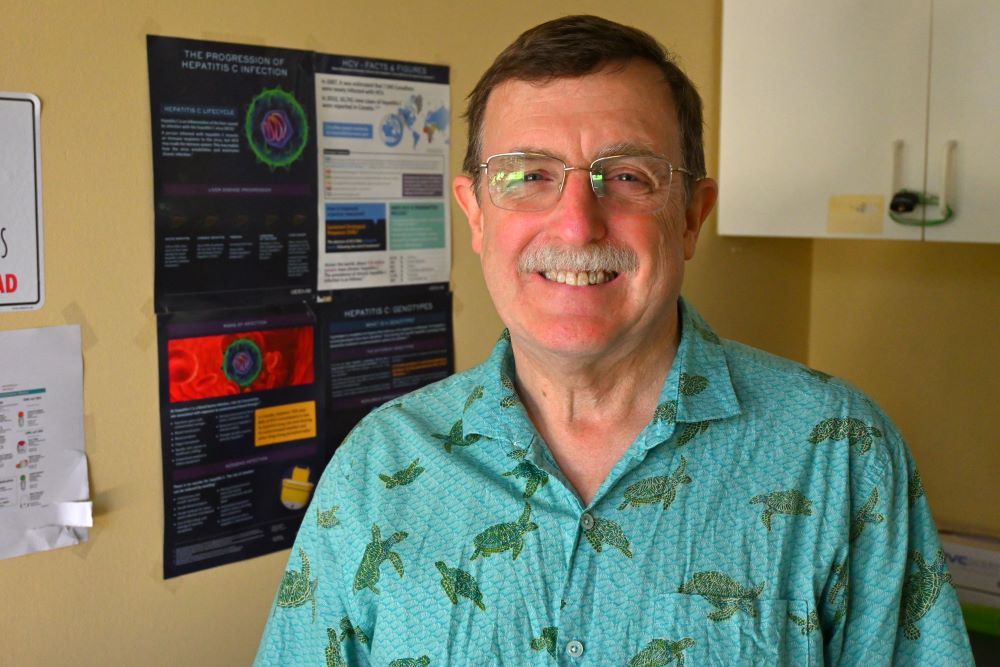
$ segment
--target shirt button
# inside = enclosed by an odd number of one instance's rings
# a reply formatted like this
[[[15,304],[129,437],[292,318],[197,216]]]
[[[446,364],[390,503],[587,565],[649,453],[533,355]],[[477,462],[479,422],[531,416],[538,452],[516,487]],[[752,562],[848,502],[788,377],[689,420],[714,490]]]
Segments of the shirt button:
[[[585,513],[581,516],[580,523],[584,530],[590,530],[594,527],[595,523],[595,519],[590,513]]]
[[[566,651],[569,656],[575,658],[582,656],[584,652],[584,647],[583,643],[577,640],[573,640],[567,643]]]

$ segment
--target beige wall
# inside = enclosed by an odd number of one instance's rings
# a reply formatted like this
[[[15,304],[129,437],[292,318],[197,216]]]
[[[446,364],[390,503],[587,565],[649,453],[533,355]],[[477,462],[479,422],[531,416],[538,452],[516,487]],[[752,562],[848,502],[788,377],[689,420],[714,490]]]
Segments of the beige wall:
[[[893,417],[914,453],[938,526],[1000,537],[1000,443],[995,426],[1000,402],[1000,245],[825,240],[814,243],[810,328],[810,363],[817,368],[837,374],[868,392]]]
[[[677,52],[706,97],[710,169],[717,164],[720,3],[638,0],[617,6],[603,2],[543,3],[510,0],[492,12],[489,4],[437,2],[366,4],[313,0],[276,5],[272,2],[54,2],[5,0],[0,28],[0,89],[35,93],[43,100],[42,131],[47,293],[45,309],[34,313],[0,314],[0,330],[78,322],[84,329],[86,432],[96,521],[88,544],[0,562],[2,664],[243,665],[251,660],[287,556],[284,552],[163,582],[162,577],[162,497],[157,402],[157,375],[152,293],[153,265],[151,148],[145,49],[146,33],[272,45],[447,64],[452,67],[455,110],[494,54],[527,26],[569,12],[593,12],[646,28]],[[984,347],[981,363],[965,355],[961,364],[933,361],[944,346],[937,336],[961,331],[965,350],[991,331],[981,311],[996,292],[996,249],[955,247],[933,292],[942,312],[912,302],[921,292],[902,284],[905,275],[926,281],[913,267],[912,252],[939,260],[934,251],[907,245],[883,257],[863,244],[841,261],[837,248],[805,241],[718,238],[711,220],[696,258],[690,265],[686,292],[722,333],[797,359],[839,372],[874,392],[894,412],[921,455],[938,457],[924,472],[932,501],[951,517],[969,516],[974,527],[1000,532],[981,499],[954,496],[946,506],[947,487],[960,480],[954,460],[991,455],[985,421],[987,407],[996,403],[996,345]],[[919,422],[926,405],[892,405],[893,383],[875,384],[866,369],[901,371],[881,366],[886,350],[855,346],[853,353],[841,354],[843,336],[861,337],[865,326],[892,333],[886,320],[938,320],[913,350],[929,356],[919,370],[936,378],[940,414],[958,417],[960,424]],[[482,359],[500,327],[484,289],[460,214],[453,223],[455,318],[458,365],[463,369]],[[984,292],[969,298],[981,279],[970,267],[973,260],[994,264]],[[839,305],[841,280],[858,284],[857,307]],[[453,170],[460,165],[464,128],[456,119],[452,153]],[[916,385],[911,367],[903,367],[896,383]],[[863,278],[882,279],[891,273],[892,285],[860,286]],[[869,306],[882,313],[882,323],[870,324]]]

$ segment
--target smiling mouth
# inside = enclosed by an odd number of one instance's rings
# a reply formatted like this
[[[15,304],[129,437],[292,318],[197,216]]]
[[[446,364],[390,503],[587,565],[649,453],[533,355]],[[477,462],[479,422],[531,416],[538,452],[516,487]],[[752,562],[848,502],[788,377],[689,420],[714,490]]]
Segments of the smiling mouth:
[[[588,272],[584,271],[569,271],[560,270],[556,271],[546,271],[538,273],[544,278],[549,281],[575,286],[581,286],[598,285],[609,282],[615,279],[619,274],[615,272],[601,270]]]

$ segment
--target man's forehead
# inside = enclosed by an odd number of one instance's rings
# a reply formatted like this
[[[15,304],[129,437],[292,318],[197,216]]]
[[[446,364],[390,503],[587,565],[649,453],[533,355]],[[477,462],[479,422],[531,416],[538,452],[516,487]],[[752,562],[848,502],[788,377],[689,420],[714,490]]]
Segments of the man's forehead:
[[[669,89],[660,70],[650,63],[640,61],[624,65],[609,66],[586,75],[534,81],[510,79],[496,86],[488,98],[483,120],[483,138],[488,150],[530,150],[552,153],[548,140],[561,130],[573,127],[600,135],[600,140],[589,147],[594,158],[604,155],[624,153],[647,153],[660,154],[670,145],[675,145],[678,131],[676,112]],[[503,144],[491,146],[496,140]]]

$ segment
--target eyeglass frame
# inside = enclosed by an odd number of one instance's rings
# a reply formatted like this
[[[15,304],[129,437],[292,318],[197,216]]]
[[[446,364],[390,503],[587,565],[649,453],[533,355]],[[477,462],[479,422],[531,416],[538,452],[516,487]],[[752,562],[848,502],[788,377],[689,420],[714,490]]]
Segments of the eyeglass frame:
[[[498,157],[527,157],[551,159],[559,162],[563,165],[562,176],[557,190],[558,195],[549,207],[535,210],[523,210],[506,208],[497,204],[494,200],[492,191],[487,187],[491,203],[498,208],[519,212],[541,212],[550,210],[560,201],[566,182],[566,172],[578,170],[588,172],[592,192],[599,200],[607,196],[598,192],[596,188],[594,166],[601,162],[618,158],[652,158],[663,161],[669,167],[669,176],[671,185],[673,173],[678,172],[696,180],[704,179],[704,175],[698,175],[684,167],[676,167],[666,158],[657,154],[627,153],[615,154],[598,157],[588,166],[570,166],[563,159],[545,153],[530,151],[511,151],[488,156],[484,162],[479,163],[478,168],[486,171],[488,181],[488,166],[489,161]],[[664,207],[650,212],[655,213]]]

